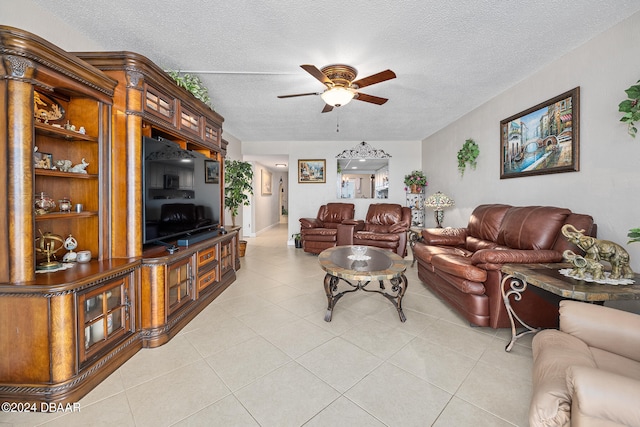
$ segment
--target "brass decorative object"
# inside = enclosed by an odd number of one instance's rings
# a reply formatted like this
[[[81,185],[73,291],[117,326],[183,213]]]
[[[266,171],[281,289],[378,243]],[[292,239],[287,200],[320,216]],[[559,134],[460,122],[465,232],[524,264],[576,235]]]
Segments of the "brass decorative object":
[[[44,232],[40,231],[41,236],[36,239],[36,245],[35,249],[37,253],[45,254],[47,260],[38,264],[36,268],[39,270],[51,270],[60,267],[61,263],[55,260],[55,253],[62,249],[64,246],[64,241],[61,236],[48,232]]]
[[[620,245],[607,240],[602,240],[589,236],[584,236],[584,230],[577,230],[572,224],[566,224],[561,228],[562,233],[569,241],[577,246],[585,252],[584,258],[587,263],[583,268],[588,268],[590,260],[595,262],[608,261],[611,265],[611,272],[610,277],[613,279],[619,279],[623,278],[630,279],[634,277],[634,273],[630,266],[630,257],[627,251]]]

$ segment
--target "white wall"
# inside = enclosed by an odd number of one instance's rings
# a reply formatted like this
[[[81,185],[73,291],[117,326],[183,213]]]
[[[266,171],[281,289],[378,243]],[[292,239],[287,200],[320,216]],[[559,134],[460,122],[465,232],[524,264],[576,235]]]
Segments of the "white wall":
[[[337,163],[336,156],[344,150],[353,148],[362,141],[355,141],[338,142],[334,141],[277,142],[269,141],[245,142],[241,143],[244,155],[256,155],[289,153],[289,220],[288,229],[289,235],[299,232],[299,218],[306,217],[315,217],[321,205],[330,202],[353,202],[356,207],[355,217],[361,219],[365,218],[369,204],[385,202],[405,205],[404,176],[415,169],[420,169],[421,149],[421,141],[365,141],[374,148],[383,150],[392,156],[389,160],[389,180],[390,184],[389,199],[352,199],[346,200],[337,198]],[[297,176],[297,165],[299,159],[326,159],[326,184],[299,184]]]
[[[640,226],[640,138],[634,139],[627,134],[626,126],[619,122],[618,104],[626,97],[624,90],[640,79],[640,56],[637,51],[640,38],[640,13],[638,13],[516,85],[423,141],[422,167],[431,181],[431,188],[438,188],[456,200],[456,206],[446,211],[445,225],[464,226],[472,210],[477,204],[499,202],[516,205],[550,205],[566,207],[576,212],[592,214],[598,226],[598,237],[623,244],[630,254],[634,270],[640,273],[640,244],[626,245],[628,229]],[[504,119],[573,88],[580,85],[580,172],[575,172],[500,180],[500,146],[499,123]],[[467,171],[462,179],[458,173],[456,155],[466,138],[473,138],[480,147],[477,169]]]
[[[24,30],[28,31],[58,46],[67,51],[94,51],[105,50],[103,46],[79,33],[71,26],[61,21],[55,16],[37,6],[33,1],[29,0],[12,1],[6,0],[0,1],[0,24],[12,26]]]

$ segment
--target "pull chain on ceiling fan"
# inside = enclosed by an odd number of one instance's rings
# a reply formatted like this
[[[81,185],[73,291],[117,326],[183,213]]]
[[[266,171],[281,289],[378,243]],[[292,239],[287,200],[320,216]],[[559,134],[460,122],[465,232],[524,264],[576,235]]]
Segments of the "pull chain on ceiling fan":
[[[360,88],[396,78],[394,71],[386,70],[364,78],[356,80],[357,70],[352,66],[341,64],[335,64],[326,66],[321,69],[309,64],[304,64],[300,66],[306,71],[327,87],[323,92],[313,92],[278,96],[278,98],[287,98],[314,95],[320,95],[325,103],[322,113],[328,112],[332,111],[334,107],[339,107],[345,105],[354,99],[379,105],[386,103],[389,99],[366,94],[359,92]]]

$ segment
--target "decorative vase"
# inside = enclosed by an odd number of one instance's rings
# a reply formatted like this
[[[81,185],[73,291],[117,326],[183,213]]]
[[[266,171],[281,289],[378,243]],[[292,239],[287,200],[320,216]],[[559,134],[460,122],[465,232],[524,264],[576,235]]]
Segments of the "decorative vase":
[[[417,193],[417,185],[415,184],[411,184],[410,187],[410,192],[413,193]]]

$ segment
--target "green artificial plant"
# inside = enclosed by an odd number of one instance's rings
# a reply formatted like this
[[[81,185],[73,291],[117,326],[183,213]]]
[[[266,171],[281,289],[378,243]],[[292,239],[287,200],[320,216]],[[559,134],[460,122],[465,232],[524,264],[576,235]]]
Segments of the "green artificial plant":
[[[467,139],[457,154],[458,165],[458,169],[462,176],[463,176],[466,168],[467,162],[471,168],[475,169],[477,164],[476,159],[479,154],[479,148],[477,144],[473,139]]]
[[[628,132],[634,139],[638,131],[634,123],[640,120],[640,80],[634,85],[625,90],[628,98],[619,104],[619,111],[624,113],[624,114],[620,121],[628,124]]]
[[[212,109],[207,87],[202,82],[198,76],[189,74],[182,74],[178,71],[171,70],[166,73],[175,81],[177,85],[189,91],[194,97],[207,105]]]
[[[232,225],[235,226],[235,219],[238,214],[240,206],[249,206],[250,202],[249,195],[253,195],[252,181],[253,177],[253,171],[251,163],[247,162],[226,159],[224,173],[225,191],[225,206],[230,212],[232,219]]]
[[[640,228],[632,228],[633,229],[630,229],[628,234],[627,236],[631,239],[627,242],[629,243],[640,242]]]

